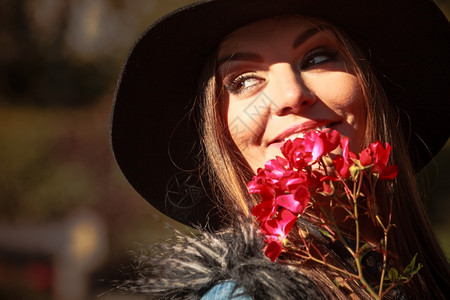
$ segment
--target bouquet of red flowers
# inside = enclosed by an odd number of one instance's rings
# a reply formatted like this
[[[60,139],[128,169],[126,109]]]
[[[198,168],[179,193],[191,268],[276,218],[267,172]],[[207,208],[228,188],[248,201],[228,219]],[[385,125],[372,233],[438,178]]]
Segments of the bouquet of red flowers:
[[[376,184],[379,180],[393,180],[399,171],[396,165],[388,165],[391,147],[387,142],[385,147],[379,140],[371,144],[357,155],[349,150],[349,139],[334,130],[306,132],[304,137],[286,141],[281,148],[282,156],[268,161],[263,168],[258,169],[257,174],[248,184],[249,193],[259,193],[262,201],[252,209],[252,214],[258,219],[266,244],[265,253],[273,262],[287,248],[293,249],[303,258],[317,262],[344,273],[354,280],[359,280],[374,298],[380,299],[396,285],[408,282],[421,268],[420,264],[415,265],[415,256],[401,275],[394,267],[387,270],[387,244],[389,230],[394,226],[391,222],[391,211],[384,223],[378,210],[374,192]],[[298,230],[301,238],[301,245],[291,242],[288,237],[291,230],[295,228],[297,219],[303,216],[308,207],[314,213],[308,214],[308,219],[323,230],[323,234],[331,238],[340,240],[354,258],[357,273],[353,274],[334,266],[327,261],[327,255],[322,253],[318,249],[302,230]],[[369,286],[362,273],[361,258],[368,251],[377,251],[383,254],[383,266],[379,285],[375,287]],[[360,220],[361,210],[370,217],[373,222],[383,233],[383,238],[378,245],[369,245],[361,240]],[[334,209],[338,207],[346,213],[345,219],[353,220],[355,231],[351,234],[355,241],[355,246],[351,248],[344,237],[347,233],[340,229],[334,217]]]

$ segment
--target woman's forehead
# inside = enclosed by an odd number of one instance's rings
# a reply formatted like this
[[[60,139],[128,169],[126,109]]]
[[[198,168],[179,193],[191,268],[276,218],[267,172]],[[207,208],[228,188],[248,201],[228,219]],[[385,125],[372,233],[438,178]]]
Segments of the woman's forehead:
[[[288,16],[280,16],[259,20],[243,26],[232,32],[223,39],[218,48],[218,58],[231,55],[236,51],[240,49],[250,49],[259,43],[270,42],[275,37],[278,39],[283,36],[288,39],[297,34],[307,31],[308,29],[317,27],[325,22],[316,19],[312,19],[297,15],[292,15]],[[287,43],[292,43],[293,41],[286,40]]]

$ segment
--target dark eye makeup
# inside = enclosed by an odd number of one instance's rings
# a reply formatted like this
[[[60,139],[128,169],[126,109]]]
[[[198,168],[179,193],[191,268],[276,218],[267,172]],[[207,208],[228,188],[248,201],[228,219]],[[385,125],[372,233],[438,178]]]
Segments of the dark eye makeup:
[[[226,80],[224,84],[225,89],[227,89],[230,93],[234,94],[238,94],[253,87],[254,85],[259,83],[264,80],[256,75],[255,73],[245,73],[237,76],[237,77]]]
[[[224,84],[224,88],[229,92],[234,95],[238,95],[245,91],[249,91],[254,88],[260,83],[265,81],[265,79],[259,76],[258,76],[256,72],[246,72],[235,77],[233,75],[225,77]],[[335,48],[331,48],[327,46],[320,46],[309,51],[303,58],[300,64],[300,71],[306,71],[314,69],[314,68],[335,60],[338,56],[338,52]]]
[[[336,49],[332,49],[324,46],[325,47],[319,47],[312,50],[305,55],[302,61],[301,66],[301,70],[306,70],[314,68],[316,66],[335,60],[338,54],[338,52]]]

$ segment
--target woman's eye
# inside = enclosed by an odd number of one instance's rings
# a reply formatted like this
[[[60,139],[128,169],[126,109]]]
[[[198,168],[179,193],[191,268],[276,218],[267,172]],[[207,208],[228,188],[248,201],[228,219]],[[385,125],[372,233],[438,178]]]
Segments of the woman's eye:
[[[263,80],[257,77],[256,77],[252,74],[245,74],[237,77],[230,83],[225,85],[226,89],[235,94],[239,93],[245,90],[254,86],[262,81]]]
[[[301,67],[303,70],[312,68],[315,66],[331,61],[335,59],[337,55],[337,51],[332,50],[330,49],[326,49],[321,48],[313,50],[306,55],[302,62]]]

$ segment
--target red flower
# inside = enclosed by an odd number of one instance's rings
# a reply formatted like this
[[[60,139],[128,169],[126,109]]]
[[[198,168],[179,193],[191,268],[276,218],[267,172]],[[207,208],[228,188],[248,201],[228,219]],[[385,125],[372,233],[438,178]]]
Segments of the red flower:
[[[300,186],[304,186],[309,187],[311,183],[309,175],[305,172],[301,171],[288,171],[285,176],[279,183],[279,187],[282,191],[283,195],[285,191],[286,191],[290,193],[295,193],[295,192]]]
[[[314,162],[324,153],[325,144],[324,146],[324,140],[320,138],[320,134],[316,131],[309,131],[309,132],[305,134],[304,140],[303,143],[306,151],[310,153],[311,153],[312,159],[313,160],[309,163]]]
[[[274,159],[272,159],[266,162],[265,167],[266,172],[267,170],[267,175],[271,178],[276,180],[284,176],[285,172],[289,169],[289,164],[287,160],[281,157],[278,156]]]
[[[334,191],[333,185],[330,183],[325,182],[327,181],[323,181],[322,184],[322,188],[323,189],[316,191],[325,195],[332,195]]]
[[[353,159],[357,158],[357,157],[353,152],[349,150],[349,138],[343,135],[340,141],[340,146],[342,150],[342,155],[336,155],[333,160],[333,164],[335,168],[336,176],[340,176],[344,179],[346,179],[350,177],[350,173],[349,169],[354,163]]]
[[[278,213],[276,217],[272,219],[266,221],[261,224],[261,229],[264,234],[271,236],[276,236],[281,240],[285,238],[294,224],[297,219],[297,216],[293,214],[293,213],[286,209],[281,209]]]
[[[330,176],[322,174],[320,171],[314,170],[311,172],[311,176],[313,191],[316,193],[328,195],[331,195],[334,191],[334,189],[331,183],[331,181],[336,181],[339,179],[338,178],[334,176]]]
[[[282,147],[280,148],[283,155],[287,159],[289,163],[291,168],[294,168],[298,170],[302,169],[312,161],[312,157],[311,152],[306,150],[305,145],[306,143],[304,139],[300,138],[295,139],[286,141]]]
[[[396,177],[398,173],[398,166],[396,165],[391,165],[389,166],[388,166],[382,170],[381,170],[379,174],[379,178],[383,180],[388,180],[392,179]]]
[[[297,216],[293,214],[293,213],[286,209],[281,209],[275,218],[265,221],[261,223],[261,229],[262,233],[266,235],[266,242],[268,245],[266,249],[266,255],[273,261],[279,256],[282,250],[282,243],[297,220]]]
[[[286,237],[299,216],[303,214],[311,199],[311,195],[331,196],[335,193],[333,181],[344,181],[352,176],[350,171],[352,167],[359,158],[358,168],[370,166],[370,172],[377,174],[380,179],[392,179],[397,175],[398,169],[396,165],[387,166],[391,149],[388,143],[385,148],[379,141],[371,144],[361,152],[359,157],[349,150],[349,139],[333,130],[325,130],[320,132],[312,131],[306,133],[304,137],[286,141],[281,148],[283,156],[267,161],[263,169],[258,169],[257,174],[248,184],[249,193],[259,193],[261,198],[261,203],[253,207],[252,212],[259,222],[267,244],[265,253],[273,262],[282,252]],[[339,145],[342,150],[342,155],[336,154],[331,161],[329,156],[322,160],[323,156],[335,150]],[[328,173],[331,163],[333,164],[335,173]]]
[[[340,142],[340,146],[342,150],[342,157],[347,165],[350,166],[354,163],[352,159],[353,159],[357,158],[356,154],[349,150],[349,138],[345,136],[343,136]]]
[[[360,155],[360,161],[361,165],[366,166],[373,164],[371,171],[372,173],[379,174],[379,179],[392,179],[396,177],[398,173],[398,166],[394,165],[387,166],[387,165],[392,147],[389,143],[386,143],[386,147],[383,147],[382,143],[378,140],[374,143],[371,143],[368,148],[363,149]]]
[[[266,242],[269,244],[266,246],[265,255],[269,258],[270,258],[273,263],[277,257],[281,254],[283,247],[283,245],[281,241],[274,239],[276,240],[271,240],[267,239]]]
[[[373,161],[372,152],[369,148],[366,148],[362,150],[360,154],[360,162],[362,166],[366,166],[370,165]]]
[[[292,141],[288,140],[281,148],[282,153],[287,159],[291,167],[300,170],[306,166],[312,164],[323,155],[331,152],[339,145],[340,137],[339,131],[331,130],[332,131],[326,130],[321,132],[315,131],[310,131],[305,134],[303,138],[297,138]]]
[[[329,153],[338,147],[340,143],[341,137],[339,132],[335,130],[329,130],[325,130],[317,133],[319,134],[314,139],[315,144],[320,145],[319,147],[314,147],[318,149],[317,153],[317,158],[318,158],[323,155]],[[315,157],[315,155],[312,156]]]
[[[265,169],[263,169],[259,168],[257,171],[257,175],[253,177],[253,179],[247,184],[247,188],[248,188],[250,194],[256,193],[260,193],[262,189],[267,189],[268,187],[266,180],[266,173]]]
[[[343,178],[346,179],[350,177],[350,173],[349,169],[351,165],[347,163],[343,156],[337,155],[333,160],[333,164],[335,168],[335,172],[337,172],[336,176],[339,175]]]
[[[296,214],[302,215],[308,204],[310,200],[310,194],[307,187],[301,185],[297,187],[296,191],[292,194],[281,195],[276,198],[276,204],[283,207]]]
[[[270,190],[269,188],[263,188],[260,192],[261,197],[262,201],[257,205],[253,207],[251,213],[256,217],[259,222],[262,222],[267,220],[273,217],[279,208],[275,201],[275,199],[274,195]]]

